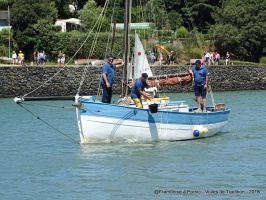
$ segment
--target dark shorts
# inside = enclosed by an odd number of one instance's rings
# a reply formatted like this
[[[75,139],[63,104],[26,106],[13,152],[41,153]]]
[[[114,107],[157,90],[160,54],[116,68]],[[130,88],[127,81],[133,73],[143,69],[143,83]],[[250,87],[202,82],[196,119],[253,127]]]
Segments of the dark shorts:
[[[205,88],[204,90],[204,86],[194,86],[194,88],[195,96],[199,96],[206,97],[206,93],[207,95],[206,90]]]

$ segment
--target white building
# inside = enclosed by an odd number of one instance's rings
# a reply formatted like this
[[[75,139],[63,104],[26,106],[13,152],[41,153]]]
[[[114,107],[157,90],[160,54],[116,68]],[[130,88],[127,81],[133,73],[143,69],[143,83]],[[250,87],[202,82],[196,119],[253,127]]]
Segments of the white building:
[[[82,25],[79,19],[73,18],[69,18],[71,19],[56,19],[58,20],[54,23],[56,24],[54,25],[61,26],[61,31],[64,32],[75,30],[80,30],[82,29]]]

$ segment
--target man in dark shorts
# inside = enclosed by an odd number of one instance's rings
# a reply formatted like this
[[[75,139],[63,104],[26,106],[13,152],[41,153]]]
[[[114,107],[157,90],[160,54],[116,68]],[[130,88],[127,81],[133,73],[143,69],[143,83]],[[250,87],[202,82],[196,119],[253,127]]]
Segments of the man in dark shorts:
[[[102,70],[101,83],[103,90],[102,102],[110,104],[111,103],[112,93],[112,87],[114,78],[115,70],[115,69],[123,66],[124,64],[124,62],[118,65],[114,65],[113,63],[114,57],[111,55],[107,57],[107,62],[103,65]]]
[[[195,112],[202,112],[201,106],[200,95],[202,98],[203,108],[203,112],[206,112],[206,98],[208,82],[209,78],[209,74],[207,68],[203,65],[201,65],[201,61],[200,60],[196,60],[195,64],[189,72],[192,74],[194,82],[193,85],[196,98],[197,102],[198,108]]]

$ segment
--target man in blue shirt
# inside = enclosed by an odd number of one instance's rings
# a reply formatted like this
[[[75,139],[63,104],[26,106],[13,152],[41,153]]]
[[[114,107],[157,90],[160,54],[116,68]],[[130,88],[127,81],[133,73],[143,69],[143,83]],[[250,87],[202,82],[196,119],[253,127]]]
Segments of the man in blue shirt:
[[[142,95],[148,99],[151,100],[150,96],[144,92],[144,88],[149,88],[149,85],[147,83],[148,77],[147,73],[142,73],[142,75],[139,79],[138,78],[134,84],[133,88],[132,86],[131,95],[130,93],[132,100],[133,98],[134,104],[135,104],[137,108],[143,108],[141,97],[141,95]]]
[[[117,66],[113,64],[114,57],[111,55],[107,57],[107,62],[103,65],[102,72],[101,81],[101,85],[103,89],[103,93],[102,100],[103,103],[111,103],[112,93],[112,88],[114,76],[114,74],[116,67],[118,68],[124,65],[123,61],[122,64],[118,65]]]
[[[208,84],[209,76],[209,74],[207,68],[203,65],[201,65],[201,61],[200,60],[196,60],[195,64],[196,64],[189,72],[191,73],[194,81],[194,90],[197,102],[198,108],[195,112],[202,112],[201,107],[200,100],[200,96],[202,97],[203,107],[203,111],[206,112],[206,96],[207,92],[206,92]]]

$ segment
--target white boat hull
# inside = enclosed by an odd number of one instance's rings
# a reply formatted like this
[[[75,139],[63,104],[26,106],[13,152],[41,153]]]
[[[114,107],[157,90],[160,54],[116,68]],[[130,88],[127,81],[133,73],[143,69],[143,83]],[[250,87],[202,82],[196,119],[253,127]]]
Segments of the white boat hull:
[[[153,114],[150,109],[141,109],[130,106],[123,106],[78,100],[83,105],[76,110],[81,143],[112,141],[135,141],[139,142],[160,141],[167,141],[188,140],[202,138],[212,136],[220,132],[226,124],[229,116],[230,110],[219,111],[203,113],[195,113],[193,108],[184,107],[185,104],[177,105],[176,108],[172,104],[168,106],[158,105],[159,111]]]
[[[157,123],[139,122],[136,123],[135,121],[127,120],[122,123],[119,122],[122,120],[114,119],[108,119],[102,117],[85,116],[81,118],[81,122],[83,130],[80,134],[80,138],[82,143],[94,142],[109,141],[146,141],[144,142],[153,141],[173,141],[184,140],[197,139],[212,136],[219,132],[223,129],[227,122],[223,122],[219,123],[204,125],[185,125]],[[197,129],[203,129],[208,128],[208,132],[201,134],[197,137],[193,135],[193,131]]]

